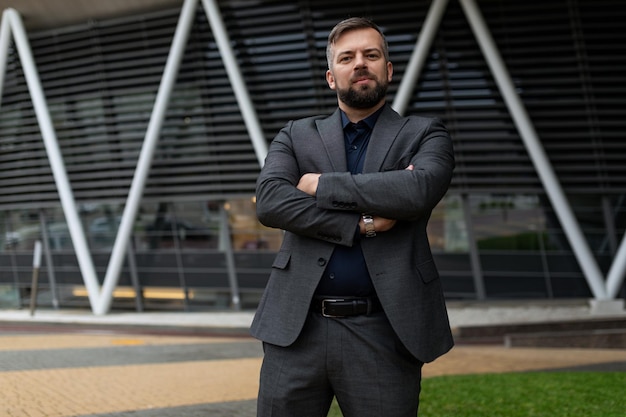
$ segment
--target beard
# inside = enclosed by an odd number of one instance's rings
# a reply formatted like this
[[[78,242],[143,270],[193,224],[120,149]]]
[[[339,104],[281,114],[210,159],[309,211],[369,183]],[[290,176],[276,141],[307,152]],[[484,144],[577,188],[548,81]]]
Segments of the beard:
[[[350,107],[358,109],[365,109],[372,108],[385,98],[388,87],[388,82],[380,83],[378,79],[374,79],[375,83],[374,89],[368,86],[352,86],[352,85],[345,89],[337,89],[337,94],[340,101],[341,101]],[[362,76],[368,74],[357,74],[357,76]]]

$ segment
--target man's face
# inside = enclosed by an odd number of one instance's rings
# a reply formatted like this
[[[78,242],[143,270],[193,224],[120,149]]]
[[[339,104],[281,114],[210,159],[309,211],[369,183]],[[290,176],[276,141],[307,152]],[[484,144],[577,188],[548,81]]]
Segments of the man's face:
[[[393,69],[392,64],[386,61],[383,51],[383,41],[380,35],[376,30],[369,28],[347,31],[338,39],[332,48],[332,67],[326,72],[326,78],[330,88],[337,91],[339,101],[352,108],[359,109],[366,109],[374,107],[384,100],[389,83],[392,77]]]

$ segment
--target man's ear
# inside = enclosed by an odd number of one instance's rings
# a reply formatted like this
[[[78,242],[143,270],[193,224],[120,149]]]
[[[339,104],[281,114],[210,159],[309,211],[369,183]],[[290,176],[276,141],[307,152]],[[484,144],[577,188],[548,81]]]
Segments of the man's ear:
[[[388,82],[391,82],[392,80],[393,70],[393,66],[391,62],[389,61],[387,62],[388,78]]]
[[[330,88],[330,89],[335,90],[336,86],[334,77],[331,71],[332,70],[327,70],[326,75],[326,80]]]

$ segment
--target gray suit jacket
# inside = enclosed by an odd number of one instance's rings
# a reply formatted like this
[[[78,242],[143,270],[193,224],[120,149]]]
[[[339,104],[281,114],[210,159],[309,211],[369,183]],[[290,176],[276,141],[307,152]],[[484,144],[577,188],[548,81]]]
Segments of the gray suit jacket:
[[[450,349],[453,344],[440,279],[432,257],[425,227],[432,210],[446,192],[452,177],[454,159],[451,140],[447,131],[439,120],[412,116],[403,118],[386,104],[372,132],[362,174],[352,175],[347,170],[344,140],[339,109],[329,117],[313,117],[289,122],[278,134],[271,144],[266,161],[257,182],[257,216],[264,225],[285,230],[284,240],[272,266],[272,272],[251,327],[252,335],[268,343],[286,347],[296,340],[306,319],[312,297],[335,246],[353,244],[361,212],[398,220],[393,228],[372,238],[362,238],[362,249],[375,289],[393,329],[409,351],[422,362],[430,362]],[[315,198],[295,188],[304,173],[322,173]],[[414,165],[414,171],[404,170],[410,164]]]

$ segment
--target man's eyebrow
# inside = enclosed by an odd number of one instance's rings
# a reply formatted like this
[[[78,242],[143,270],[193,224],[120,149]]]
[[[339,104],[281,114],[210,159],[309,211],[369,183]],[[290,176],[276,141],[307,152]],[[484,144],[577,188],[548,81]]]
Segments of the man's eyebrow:
[[[337,51],[337,56],[348,54],[354,53],[354,50],[343,50],[341,51]]]
[[[370,47],[372,48],[367,48],[363,51],[368,52],[375,52],[382,53],[382,50],[380,48],[376,47]]]
[[[364,52],[368,53],[370,52],[374,52],[381,53],[382,55],[382,51],[380,48],[376,47],[369,47],[364,49]],[[338,51],[336,56],[339,56],[347,54],[353,54],[355,50],[351,49],[346,50]]]

